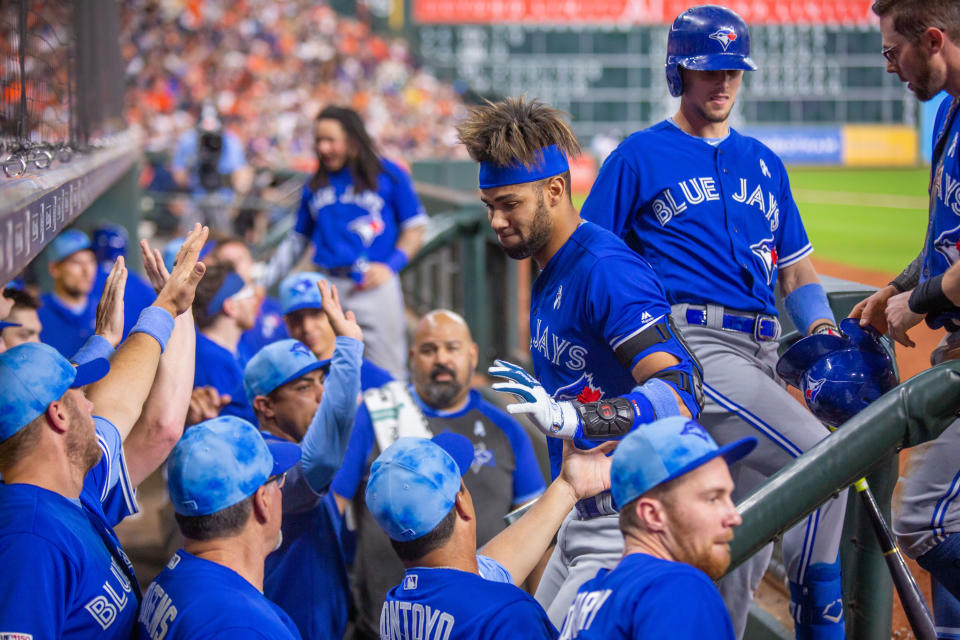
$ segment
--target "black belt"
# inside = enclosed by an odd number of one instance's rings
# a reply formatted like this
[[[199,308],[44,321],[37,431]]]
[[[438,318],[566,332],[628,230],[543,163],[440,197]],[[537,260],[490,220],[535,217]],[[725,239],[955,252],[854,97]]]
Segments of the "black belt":
[[[759,341],[771,341],[778,339],[779,329],[779,320],[774,316],[763,314],[748,314],[742,315],[724,312],[722,316],[722,329],[734,331],[750,335]],[[707,312],[705,308],[688,308],[686,312],[686,320],[689,325],[707,326]]]

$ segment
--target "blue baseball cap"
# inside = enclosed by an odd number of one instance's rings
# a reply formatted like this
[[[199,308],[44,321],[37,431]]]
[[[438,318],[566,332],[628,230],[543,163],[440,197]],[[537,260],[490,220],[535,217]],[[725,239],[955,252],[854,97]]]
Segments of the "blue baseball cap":
[[[443,432],[430,440],[422,438],[400,438],[382,452],[372,464],[365,493],[365,501],[371,513],[390,538],[400,541],[409,541],[430,533],[453,508],[456,496],[460,489],[462,477],[470,467],[474,458],[474,447],[468,439],[458,434]]]
[[[757,439],[749,436],[720,448],[705,429],[694,420],[679,416],[673,416],[655,421],[631,432],[621,440],[613,455],[611,471],[611,488],[615,503],[621,507],[655,487],[685,474],[721,455],[731,465],[750,453],[757,444]]]
[[[63,231],[54,238],[47,247],[47,257],[50,262],[55,263],[63,260],[80,251],[93,249],[89,237],[83,232],[76,229],[69,229]]]
[[[248,362],[244,370],[243,381],[245,392],[251,403],[256,396],[266,395],[283,385],[299,378],[314,370],[326,367],[331,363],[330,359],[319,360],[307,346],[295,339],[285,339],[270,344],[259,350]]]
[[[50,403],[60,399],[68,389],[80,387],[100,379],[109,372],[109,360],[99,358],[75,367],[52,347],[41,343],[24,343],[0,354],[0,442],[5,441],[45,412]]]
[[[129,239],[128,232],[123,226],[115,224],[103,224],[93,232],[92,247],[99,262],[115,262],[119,256],[126,256]]]
[[[8,327],[16,327],[21,326],[21,324],[2,321],[0,321],[0,331]]]
[[[176,513],[187,516],[200,516],[212,514],[234,505],[252,495],[272,476],[286,472],[300,460],[301,450],[297,444],[284,441],[272,441],[268,444],[258,430],[250,422],[234,416],[221,416],[189,427],[173,449],[167,462],[168,490]]]
[[[316,272],[301,272],[287,276],[279,286],[279,290],[281,309],[284,315],[300,309],[322,309],[322,296],[317,284],[326,279],[324,275]]]

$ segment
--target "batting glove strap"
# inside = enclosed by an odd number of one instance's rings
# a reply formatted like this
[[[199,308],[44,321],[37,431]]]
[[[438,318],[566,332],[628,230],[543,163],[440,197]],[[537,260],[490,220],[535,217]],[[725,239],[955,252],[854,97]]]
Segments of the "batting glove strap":
[[[579,417],[581,423],[582,437],[588,439],[608,440],[624,436],[633,428],[635,420],[641,411],[636,402],[624,397],[619,397],[606,400],[602,400],[586,404],[576,402],[572,403]]]
[[[612,494],[609,490],[579,501],[575,504],[579,520],[588,520],[598,517],[617,514],[618,510],[613,499]]]

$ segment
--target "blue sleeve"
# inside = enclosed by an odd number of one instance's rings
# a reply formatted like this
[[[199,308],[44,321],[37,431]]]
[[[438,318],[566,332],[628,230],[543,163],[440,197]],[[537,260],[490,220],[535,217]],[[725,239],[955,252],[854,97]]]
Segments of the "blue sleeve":
[[[393,199],[393,204],[399,226],[403,229],[427,223],[426,213],[414,189],[412,180],[409,174],[397,166],[385,167],[392,177],[394,182]]]
[[[107,339],[97,334],[93,334],[73,356],[70,360],[74,365],[82,365],[99,358],[109,359],[115,350]]]
[[[178,170],[186,169],[188,163],[196,152],[197,140],[196,132],[188,131],[180,137],[174,150],[171,160],[171,170]]]
[[[622,238],[629,232],[633,218],[639,207],[637,200],[640,193],[640,178],[626,160],[622,149],[618,148],[608,156],[603,164],[584,204],[581,209],[581,217],[606,228]]]
[[[734,640],[732,626],[728,612],[716,588],[705,575],[699,576],[687,573],[662,576],[655,586],[642,592],[643,606],[633,607],[632,640],[654,638],[671,638],[675,640],[710,638],[721,640]],[[696,606],[689,605],[696,602]]]
[[[497,408],[484,403],[480,406],[484,414],[506,434],[514,454],[515,464],[513,475],[513,505],[518,505],[538,497],[545,491],[546,486],[529,436],[520,424],[507,414]]]
[[[0,603],[0,638],[60,638],[65,624],[67,603],[72,602],[74,594],[70,593],[70,577],[74,574],[74,570],[62,553],[43,540],[29,533],[5,537],[0,547],[0,564],[4,569],[0,574],[0,593],[5,594]]]
[[[302,190],[300,203],[298,209],[296,222],[294,227],[294,231],[308,238],[312,236],[314,228],[314,221],[310,213],[309,206],[309,201],[314,196],[308,185],[304,185]]]
[[[312,422],[301,443],[303,453],[301,461],[306,479],[316,492],[327,487],[336,471],[341,465],[357,411],[357,398],[360,392],[360,369],[363,346],[362,342],[349,337],[337,336],[330,372],[325,382],[323,397]]]
[[[98,444],[102,454],[97,464],[89,470],[84,479],[83,492],[88,494],[91,500],[102,503],[119,480],[121,469],[121,464],[119,460],[122,455],[122,443],[119,432],[114,425],[107,420],[99,416],[94,416]]]
[[[102,503],[102,507],[104,515],[110,525],[115,526],[121,522],[127,517],[139,513],[140,509],[136,496],[136,490],[130,479],[125,460],[125,454],[118,455],[116,466],[119,468],[118,479],[116,483],[108,492]]]
[[[790,266],[808,256],[813,252],[813,248],[806,233],[798,208],[792,194],[786,169],[778,157],[774,156],[777,163],[777,167],[781,182],[780,189],[779,213],[780,217],[779,225],[775,232],[777,249],[777,265],[778,269]]]
[[[543,639],[555,639],[559,637],[558,631],[549,620],[544,610],[534,600],[522,597],[504,606],[499,606],[486,617],[481,637],[486,640],[498,640],[504,638],[521,638],[534,640]]]
[[[339,495],[349,499],[354,497],[366,470],[367,461],[374,444],[374,435],[369,413],[365,405],[361,405],[357,411],[355,423],[345,452],[343,462],[335,475],[331,484],[332,491]]]
[[[514,581],[510,573],[505,567],[495,560],[487,556],[477,554],[477,559],[479,574],[484,580],[512,585]]]

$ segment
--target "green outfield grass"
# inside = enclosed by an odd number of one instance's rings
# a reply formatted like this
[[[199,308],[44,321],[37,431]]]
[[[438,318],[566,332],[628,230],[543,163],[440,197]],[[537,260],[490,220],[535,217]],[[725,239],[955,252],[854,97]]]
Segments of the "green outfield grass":
[[[792,167],[789,171],[793,192],[817,257],[861,268],[891,273],[898,272],[919,253],[926,225],[928,169],[865,169]],[[578,208],[584,199],[583,195],[574,198]]]

